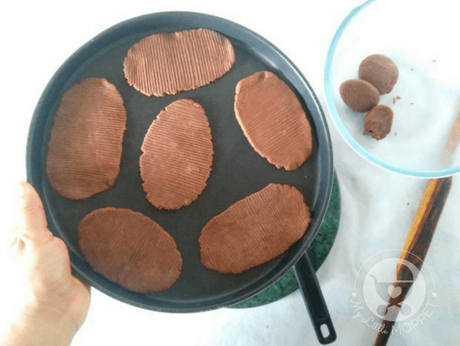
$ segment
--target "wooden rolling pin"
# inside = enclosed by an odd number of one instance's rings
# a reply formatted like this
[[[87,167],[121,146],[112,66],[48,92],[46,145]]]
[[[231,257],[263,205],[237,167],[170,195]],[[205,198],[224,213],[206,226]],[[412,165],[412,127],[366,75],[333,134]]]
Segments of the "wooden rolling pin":
[[[381,323],[383,329],[379,331],[374,342],[373,346],[383,346],[387,344],[390,335],[401,306],[413,283],[417,278],[411,270],[406,266],[401,264],[404,260],[410,262],[420,271],[435,231],[450,190],[452,183],[452,177],[446,177],[448,178],[434,179],[429,180],[417,211],[401,254],[396,270],[396,277],[393,290],[398,289],[398,292],[393,292],[390,297],[387,307],[388,315]],[[456,147],[460,137],[460,111],[459,111],[441,158],[442,162],[447,163]],[[393,306],[399,306],[399,309],[389,309]]]

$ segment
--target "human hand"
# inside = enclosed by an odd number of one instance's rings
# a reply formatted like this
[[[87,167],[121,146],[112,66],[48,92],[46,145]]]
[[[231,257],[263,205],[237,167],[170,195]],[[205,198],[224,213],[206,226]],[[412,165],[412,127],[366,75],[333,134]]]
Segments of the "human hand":
[[[89,307],[90,297],[90,290],[88,286],[71,274],[70,260],[67,248],[63,240],[54,236],[47,227],[47,223],[43,205],[37,193],[31,185],[22,181],[19,185],[20,194],[19,201],[19,218],[10,250],[17,266],[16,270],[22,274],[25,293],[17,316],[14,320],[6,336],[6,345],[64,345],[69,344],[74,335],[84,322]]]

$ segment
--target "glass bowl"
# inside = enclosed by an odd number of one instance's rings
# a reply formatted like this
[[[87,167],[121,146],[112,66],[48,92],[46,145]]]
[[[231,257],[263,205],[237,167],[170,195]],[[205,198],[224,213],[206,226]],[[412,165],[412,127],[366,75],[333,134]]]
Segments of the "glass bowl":
[[[434,5],[430,2],[410,0],[369,0],[356,8],[346,17],[335,34],[329,48],[325,68],[325,89],[327,105],[335,125],[346,142],[357,152],[371,162],[382,168],[408,176],[426,178],[438,178],[452,175],[460,172],[460,149],[446,151],[446,145],[460,111],[460,62],[459,58],[460,44],[456,44],[458,14],[455,1],[441,0]],[[365,113],[359,113],[352,110],[342,100],[339,90],[341,83],[349,79],[358,79],[358,69],[362,60],[371,54],[381,54],[390,58],[396,65],[399,71],[398,80],[391,92],[380,96],[379,104],[389,105],[394,113],[391,131],[385,138],[379,140],[363,135]]]

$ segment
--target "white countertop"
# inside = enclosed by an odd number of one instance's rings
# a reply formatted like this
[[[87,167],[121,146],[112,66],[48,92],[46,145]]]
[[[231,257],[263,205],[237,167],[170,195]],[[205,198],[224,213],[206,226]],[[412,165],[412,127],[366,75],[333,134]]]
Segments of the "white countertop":
[[[10,202],[12,181],[25,178],[25,147],[28,128],[36,103],[52,75],[75,50],[102,31],[119,22],[143,14],[173,10],[201,12],[229,19],[258,33],[283,51],[305,76],[314,90],[327,116],[333,141],[335,167],[340,183],[342,203],[341,221],[337,238],[330,254],[317,274],[338,335],[336,345],[371,345],[377,332],[372,327],[370,316],[378,320],[353,293],[367,289],[359,284],[360,268],[375,255],[393,249],[400,249],[403,245],[427,182],[386,172],[365,161],[348,146],[336,131],[326,108],[323,80],[324,63],[328,47],[335,31],[345,17],[360,1],[355,0],[295,1],[287,0],[275,3],[235,0],[230,3],[204,0],[186,1],[181,0],[155,1],[88,1],[68,2],[45,0],[10,3],[0,22],[2,36],[1,83],[3,130],[0,140],[3,160],[1,186],[1,230],[6,233],[11,224],[12,207]],[[93,289],[91,306],[86,322],[75,338],[72,345],[241,345],[245,346],[290,345],[314,345],[318,344],[300,293],[296,292],[281,300],[262,307],[246,309],[221,309],[209,312],[186,314],[165,314],[140,309],[119,302]],[[455,345],[460,338],[460,273],[460,228],[457,214],[460,201],[460,181],[458,177],[453,180],[453,186],[422,271],[430,294],[429,305],[424,304],[416,314],[400,323],[400,328],[390,337],[389,345]],[[394,266],[381,271],[388,274],[390,282],[394,275]],[[2,309],[8,308],[7,299],[2,299]],[[8,262],[1,260],[0,274]],[[3,278],[2,287],[9,281]],[[2,260],[5,248],[2,243]],[[4,287],[0,291],[11,292]]]

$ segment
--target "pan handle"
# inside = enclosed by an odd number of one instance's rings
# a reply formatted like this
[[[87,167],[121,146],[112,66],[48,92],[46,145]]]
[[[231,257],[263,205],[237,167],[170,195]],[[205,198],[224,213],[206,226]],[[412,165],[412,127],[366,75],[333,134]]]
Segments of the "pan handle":
[[[300,259],[294,267],[294,273],[299,285],[304,301],[306,305],[319,342],[323,345],[333,343],[336,339],[336,333],[330,316],[320,287],[317,279],[315,270],[312,264],[307,251]]]

